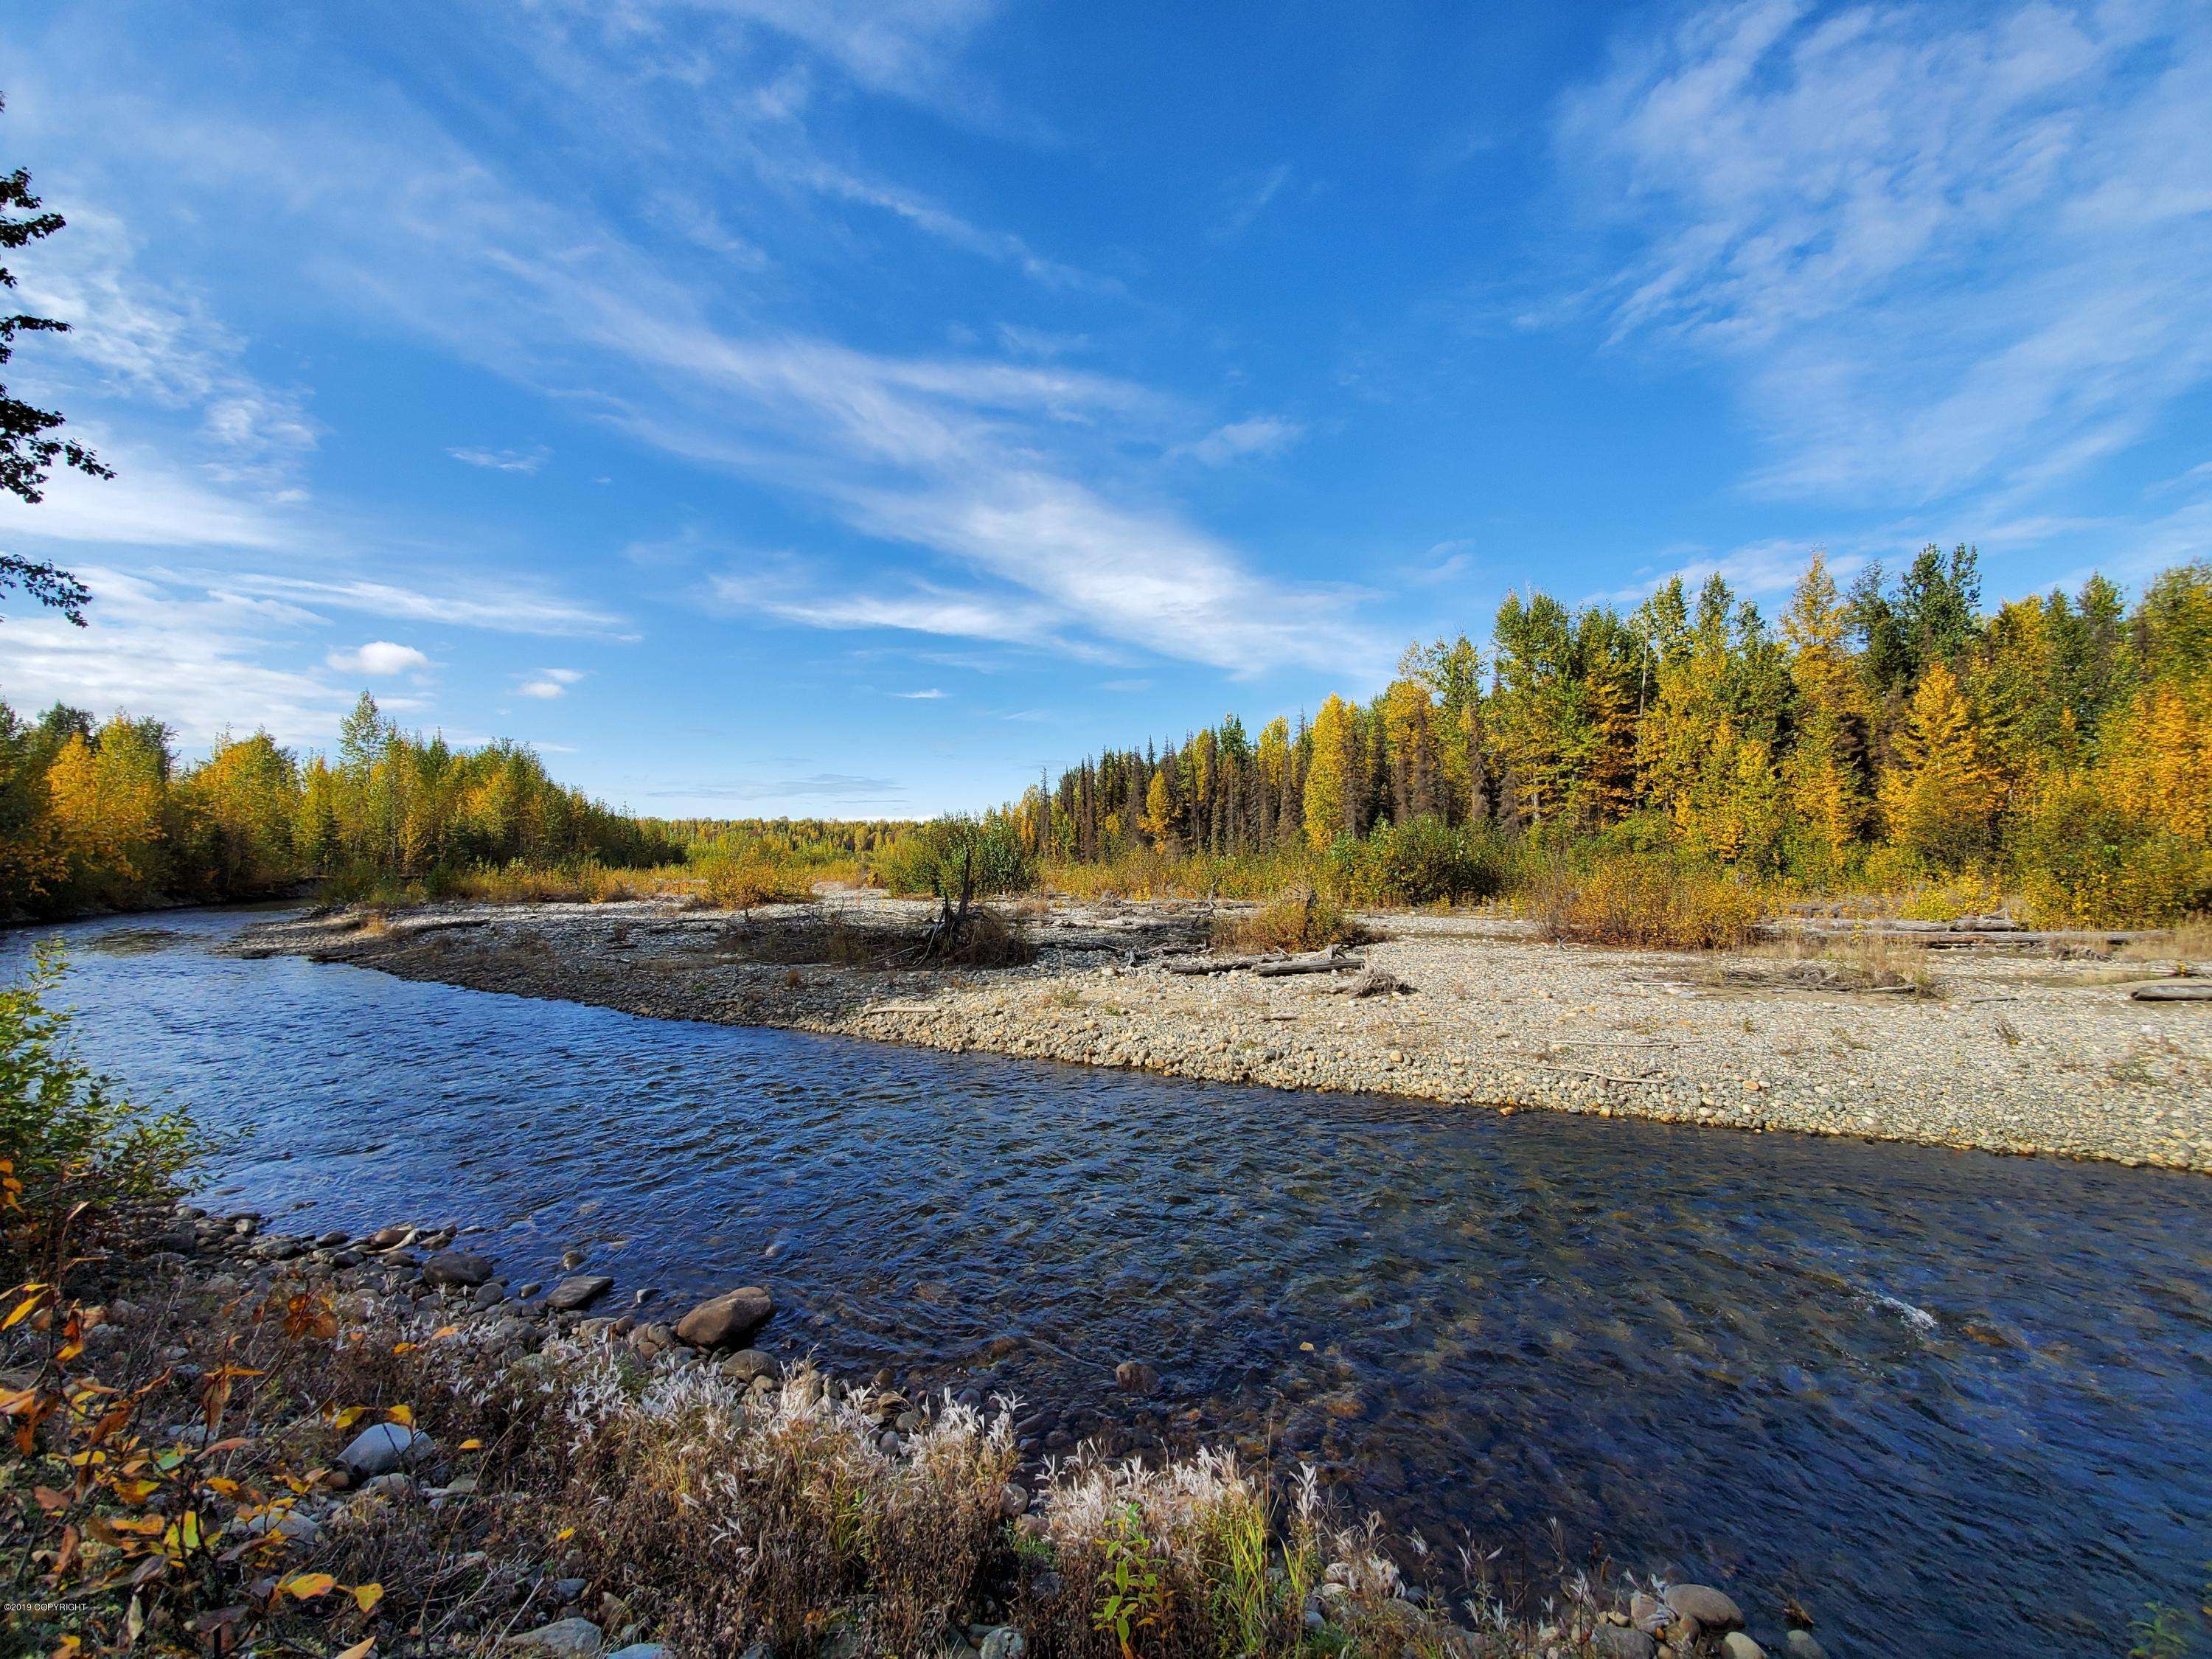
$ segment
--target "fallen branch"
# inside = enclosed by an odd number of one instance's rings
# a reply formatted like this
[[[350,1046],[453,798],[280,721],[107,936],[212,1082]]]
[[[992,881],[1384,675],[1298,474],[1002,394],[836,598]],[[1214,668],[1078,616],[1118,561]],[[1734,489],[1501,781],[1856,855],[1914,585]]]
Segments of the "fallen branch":
[[[2200,980],[2191,982],[2173,982],[2144,985],[2131,992],[2131,1000],[2142,1001],[2212,1001],[2212,982]]]
[[[1287,960],[1279,953],[1226,957],[1180,957],[1162,962],[1162,966],[1170,974],[1187,976],[1206,975],[1260,968],[1264,963]]]
[[[1322,951],[1257,963],[1251,970],[1259,977],[1277,977],[1304,974],[1342,972],[1363,970],[1366,966],[1364,957],[1344,955],[1340,945],[1332,945]]]

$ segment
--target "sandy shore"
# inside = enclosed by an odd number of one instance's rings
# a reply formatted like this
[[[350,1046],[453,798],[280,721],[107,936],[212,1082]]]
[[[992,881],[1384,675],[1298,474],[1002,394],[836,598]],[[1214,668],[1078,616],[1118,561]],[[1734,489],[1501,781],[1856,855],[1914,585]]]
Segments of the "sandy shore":
[[[1054,904],[1028,921],[1042,951],[1033,965],[995,971],[888,971],[758,961],[763,934],[825,913],[866,925],[919,919],[921,908],[863,893],[840,893],[813,907],[740,915],[650,902],[520,907],[438,905],[377,918],[343,912],[257,926],[237,949],[359,963],[405,977],[611,1006],[641,1015],[786,1028],[1285,1088],[1378,1092],[1503,1110],[1532,1108],[2096,1159],[2212,1172],[2212,1004],[2131,1002],[2129,988],[2170,972],[2170,963],[2075,960],[2024,952],[1936,952],[1935,998],[1729,985],[1715,957],[1603,951],[1543,943],[1511,924],[1428,915],[1370,918],[1389,937],[1364,954],[1413,989],[1360,999],[1342,994],[1343,977],[1176,976],[1129,956],[1198,935],[1200,906]]]

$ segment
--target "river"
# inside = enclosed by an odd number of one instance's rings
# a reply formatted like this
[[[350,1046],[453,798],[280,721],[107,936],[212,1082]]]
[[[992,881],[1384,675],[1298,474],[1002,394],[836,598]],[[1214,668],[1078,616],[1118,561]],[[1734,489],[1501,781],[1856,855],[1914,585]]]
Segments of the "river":
[[[1258,1438],[1321,1464],[1339,1492],[1447,1557],[1470,1538],[1540,1577],[1562,1547],[1726,1585],[1770,1631],[1785,1595],[1808,1606],[1834,1655],[1975,1653],[2124,1654],[2126,1625],[2154,1600],[2194,1604],[2212,1537],[2212,1181],[2149,1170],[1534,1113],[1504,1117],[1376,1098],[1303,1095],[765,1030],[680,1024],[394,979],[356,968],[216,954],[240,913],[189,912],[0,936],[0,975],[14,976],[35,937],[64,936],[87,1055],[143,1098],[179,1101],[230,1141],[198,1196],[216,1210],[259,1209],[289,1231],[450,1220],[482,1225],[510,1281],[554,1278],[569,1245],[670,1318],[696,1292],[765,1282],[781,1304],[765,1344],[842,1368],[1011,1389],[1050,1427],[1131,1448]],[[1158,1369],[1160,1393],[1134,1405],[1114,1391],[1113,1365],[1129,1357]]]

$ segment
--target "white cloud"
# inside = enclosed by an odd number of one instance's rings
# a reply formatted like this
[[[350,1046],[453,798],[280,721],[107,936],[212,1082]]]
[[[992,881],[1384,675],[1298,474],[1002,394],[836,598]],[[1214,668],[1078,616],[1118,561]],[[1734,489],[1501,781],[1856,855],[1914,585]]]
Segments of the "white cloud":
[[[479,447],[452,447],[446,452],[453,459],[471,466],[487,470],[533,475],[539,471],[550,458],[551,451],[541,444],[524,452],[509,449],[494,450]]]
[[[2195,0],[2042,0],[1972,11],[1929,3],[1829,10],[1789,0],[1709,5],[1621,51],[1603,78],[1564,101],[1559,125],[1563,155],[1604,198],[1633,248],[1601,296],[1614,336],[1671,340],[1730,364],[1774,456],[1753,482],[1771,493],[1923,501],[1972,484],[2029,491],[2132,442],[2172,399],[2212,376],[2212,145],[2204,143],[2204,110],[2212,107],[2212,13]]]
[[[1173,447],[1168,453],[1170,459],[1188,458],[1210,466],[1218,466],[1245,456],[1278,454],[1291,447],[1305,434],[1303,423],[1280,417],[1262,415],[1222,426],[1192,442]]]
[[[185,744],[203,747],[227,728],[264,726],[282,742],[319,741],[331,732],[352,697],[343,688],[315,674],[270,667],[264,660],[296,624],[295,617],[172,575],[128,574],[102,566],[80,566],[77,572],[94,594],[82,631],[47,611],[11,616],[4,624],[5,655],[0,655],[0,695],[21,709],[63,700],[103,714],[118,708],[158,717],[173,725]]]
[[[371,641],[351,650],[333,650],[325,658],[328,667],[340,672],[382,678],[425,671],[430,667],[429,659],[419,649],[389,641]]]
[[[893,697],[905,700],[930,701],[944,699],[949,695],[940,689],[931,688],[917,690],[890,693]]]
[[[518,695],[542,700],[557,700],[584,677],[581,672],[565,668],[548,668],[524,679],[518,686]]]

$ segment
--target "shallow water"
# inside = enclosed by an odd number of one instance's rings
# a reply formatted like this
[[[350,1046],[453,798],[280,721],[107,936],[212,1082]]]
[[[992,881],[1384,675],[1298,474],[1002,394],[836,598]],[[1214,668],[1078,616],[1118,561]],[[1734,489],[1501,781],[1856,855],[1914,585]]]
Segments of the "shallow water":
[[[1304,1095],[776,1032],[679,1024],[397,980],[358,968],[212,955],[244,917],[204,911],[71,927],[67,999],[84,1012],[88,1053],[145,1097],[167,1093],[237,1139],[201,1200],[299,1231],[412,1219],[483,1224],[511,1282],[554,1277],[571,1243],[619,1281],[609,1312],[648,1285],[665,1318],[693,1292],[765,1281],[781,1304],[768,1345],[848,1366],[1006,1387],[1070,1430],[1138,1444],[1268,1434],[1443,1553],[1469,1534],[1534,1567],[1550,1561],[1554,1517],[1570,1550],[1725,1584],[1771,1636],[1785,1594],[1805,1602],[1833,1654],[2124,1653],[2126,1625],[2152,1599],[2194,1605],[2212,1536],[2212,1181],[2162,1172],[1533,1113],[1505,1118],[1374,1098]],[[1112,1391],[1112,1365],[1132,1356],[1159,1369],[1162,1393],[1133,1410]],[[0,935],[0,975],[14,976],[31,940]]]

